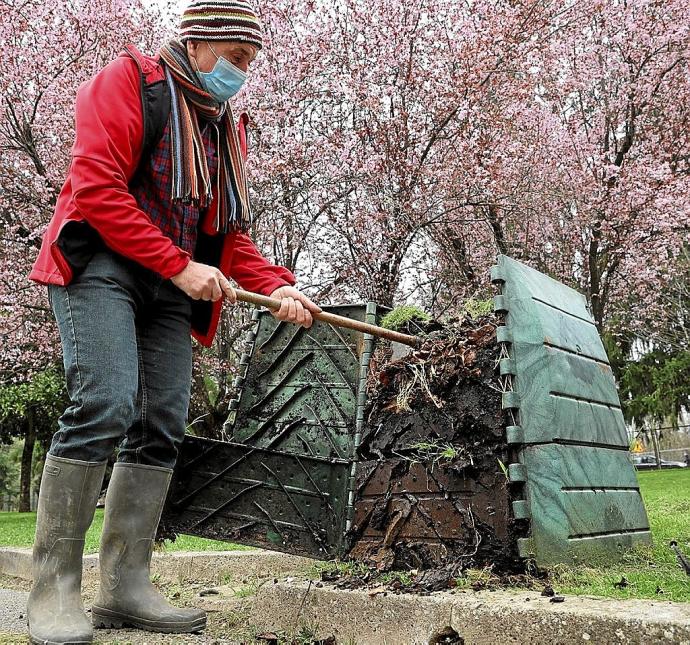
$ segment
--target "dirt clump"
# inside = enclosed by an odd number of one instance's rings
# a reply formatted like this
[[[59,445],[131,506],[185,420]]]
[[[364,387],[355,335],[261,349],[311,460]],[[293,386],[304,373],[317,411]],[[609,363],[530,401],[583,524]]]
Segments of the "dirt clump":
[[[460,319],[431,332],[419,349],[404,357],[381,365],[370,378],[365,428],[358,452],[354,521],[350,557],[383,571],[393,569],[437,570],[437,574],[426,573],[430,590],[441,588],[466,568],[491,566],[496,572],[513,572],[525,568],[517,553],[517,541],[526,527],[511,518],[512,492],[506,469],[512,458],[505,440],[506,415],[502,407],[502,385],[499,371],[500,347],[496,339],[497,315]]]

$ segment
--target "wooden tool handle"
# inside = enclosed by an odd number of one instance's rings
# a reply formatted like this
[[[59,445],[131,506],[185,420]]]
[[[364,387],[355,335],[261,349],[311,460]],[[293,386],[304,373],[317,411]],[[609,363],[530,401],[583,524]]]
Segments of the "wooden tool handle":
[[[312,318],[341,327],[348,328],[367,333],[401,343],[413,347],[418,347],[422,341],[419,338],[342,316],[323,311],[319,313],[312,313]],[[265,307],[272,310],[276,310],[280,308],[281,300],[236,288],[237,299],[241,301]]]

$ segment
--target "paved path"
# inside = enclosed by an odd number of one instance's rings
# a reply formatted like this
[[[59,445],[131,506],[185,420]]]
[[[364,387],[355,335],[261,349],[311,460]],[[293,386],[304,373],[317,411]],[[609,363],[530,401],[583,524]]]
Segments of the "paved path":
[[[26,633],[26,615],[25,611],[28,594],[27,592],[16,591],[4,589],[0,589],[0,634],[5,634]]]
[[[206,634],[198,635],[172,635],[158,634],[130,629],[119,630],[96,630],[94,645],[109,645],[115,643],[119,645],[227,645],[239,642],[234,638],[220,637]],[[28,596],[28,592],[0,589],[0,645],[23,645],[28,643],[26,620],[26,603]],[[209,620],[216,618],[212,613]]]

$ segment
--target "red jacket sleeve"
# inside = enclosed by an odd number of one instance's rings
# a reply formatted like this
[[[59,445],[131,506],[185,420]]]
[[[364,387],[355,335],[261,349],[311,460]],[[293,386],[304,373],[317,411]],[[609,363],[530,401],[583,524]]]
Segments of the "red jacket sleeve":
[[[120,56],[105,67],[94,77],[80,86],[76,100],[76,133],[70,172],[74,204],[85,220],[97,230],[107,245],[115,251],[158,273],[167,279],[183,270],[190,260],[190,254],[173,244],[139,207],[133,195],[129,193],[128,184],[137,167],[141,152],[143,128],[139,73],[135,62],[128,57]]]
[[[233,253],[230,267],[229,276],[238,283],[241,288],[266,295],[270,295],[273,291],[282,286],[296,284],[296,278],[287,268],[273,264],[263,257],[249,237],[245,234],[236,232],[229,234],[234,236]]]

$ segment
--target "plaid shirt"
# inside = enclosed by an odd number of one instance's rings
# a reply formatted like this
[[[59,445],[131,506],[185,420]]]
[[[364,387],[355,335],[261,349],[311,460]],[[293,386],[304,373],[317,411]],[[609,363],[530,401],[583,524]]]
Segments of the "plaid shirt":
[[[171,196],[172,188],[172,168],[170,132],[170,121],[169,119],[162,136],[152,154],[149,162],[140,173],[138,179],[130,189],[139,206],[174,244],[193,255],[197,237],[197,227],[202,209],[192,204],[173,203]],[[203,142],[205,147],[211,182],[214,183],[217,172],[218,160],[216,154],[212,124],[201,120],[200,125]]]

